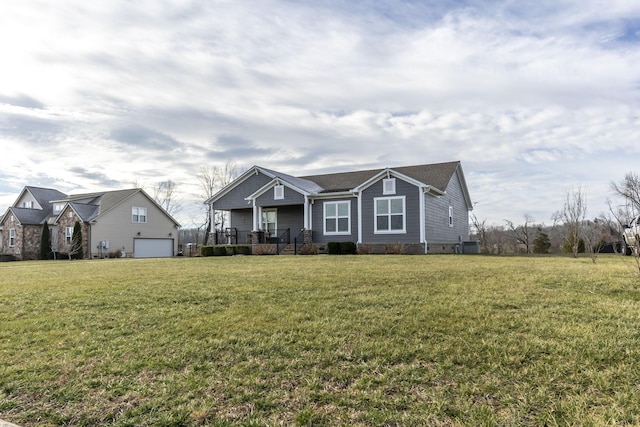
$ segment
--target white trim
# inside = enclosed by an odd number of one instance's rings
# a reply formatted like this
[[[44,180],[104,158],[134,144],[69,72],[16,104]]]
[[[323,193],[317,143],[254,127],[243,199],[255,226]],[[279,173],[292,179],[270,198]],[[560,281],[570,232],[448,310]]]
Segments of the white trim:
[[[304,197],[303,214],[303,228],[307,231],[310,227],[310,222],[309,211],[310,213],[309,204],[309,198],[306,194]]]
[[[340,200],[338,201],[327,201],[323,202],[323,235],[351,235],[351,200]],[[331,204],[336,204],[336,216],[331,218],[336,219],[336,231],[327,231],[326,222],[327,224],[327,206]],[[338,213],[338,204],[347,204],[347,218],[348,222],[347,231],[339,231],[338,228],[339,219],[345,217],[341,217]]]
[[[285,187],[283,184],[279,183],[279,184],[274,185],[273,189],[274,191],[274,200],[284,200],[285,198]]]
[[[358,215],[358,243],[361,244],[363,243],[363,239],[362,214],[362,193],[358,193],[357,195],[357,199],[358,207],[357,205]]]
[[[406,200],[406,195],[396,196],[377,197],[373,198],[374,202],[373,210],[374,220],[374,234],[406,234],[406,221],[407,217]],[[392,214],[390,211],[391,205],[390,200],[396,200],[401,198],[403,206],[403,212],[402,216],[403,224],[402,229],[378,230],[378,225],[377,220],[378,216],[377,207],[377,202],[381,200],[385,200],[389,201],[389,212],[387,215],[389,219],[389,227],[391,227],[391,218]]]
[[[395,195],[396,193],[396,178],[387,178],[382,180],[383,182],[383,195]]]
[[[395,171],[395,170],[388,168],[381,171],[375,175],[371,178],[359,185],[351,191],[356,192],[362,191],[380,181],[380,179],[386,176],[398,178],[408,183],[418,187],[423,187],[427,184],[417,180]]]
[[[278,213],[277,215],[278,209],[276,208],[270,208],[264,209],[262,208],[260,209],[261,213],[261,229],[265,228],[264,230],[262,231],[268,231],[265,227],[264,216],[265,213],[274,212],[275,214],[274,231],[277,232],[278,228]]]
[[[420,225],[420,242],[425,244],[425,252],[426,250],[426,199],[425,192],[419,189],[419,193]]]
[[[131,222],[136,224],[141,223],[143,224],[148,222],[148,211],[146,207],[142,207],[132,206],[131,213]],[[137,217],[137,220],[134,220],[134,216]],[[141,212],[145,212],[142,216]],[[143,219],[145,220],[141,220],[141,217],[145,218]],[[134,215],[134,211],[136,212]]]

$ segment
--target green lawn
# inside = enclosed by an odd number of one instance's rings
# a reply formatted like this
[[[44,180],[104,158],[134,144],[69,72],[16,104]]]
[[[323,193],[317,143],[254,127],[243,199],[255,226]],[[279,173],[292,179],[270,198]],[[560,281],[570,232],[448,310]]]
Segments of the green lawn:
[[[0,418],[26,426],[79,425],[149,426],[384,425],[514,425],[640,425],[640,281],[629,258],[602,255],[594,265],[589,258],[448,256],[393,256],[227,257],[179,259],[22,262],[0,263]]]

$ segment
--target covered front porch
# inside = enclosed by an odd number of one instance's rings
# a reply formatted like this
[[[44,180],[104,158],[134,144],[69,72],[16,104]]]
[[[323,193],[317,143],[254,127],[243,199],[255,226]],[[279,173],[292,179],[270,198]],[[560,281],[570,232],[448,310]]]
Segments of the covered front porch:
[[[281,245],[311,243],[312,239],[312,233],[304,219],[307,210],[301,205],[287,205],[285,206],[257,206],[247,209],[237,209],[225,211],[215,211],[214,217],[219,219],[216,228],[212,231],[210,242],[216,245],[247,245],[266,244]]]

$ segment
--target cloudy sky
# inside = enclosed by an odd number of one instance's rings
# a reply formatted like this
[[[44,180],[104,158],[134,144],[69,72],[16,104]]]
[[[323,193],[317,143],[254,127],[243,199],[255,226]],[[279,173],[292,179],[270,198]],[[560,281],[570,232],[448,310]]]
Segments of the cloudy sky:
[[[633,0],[440,1],[414,0],[90,0],[8,0],[0,15],[0,140],[0,212],[4,212],[24,185],[51,187],[69,193],[132,187],[134,181],[149,188],[169,178],[175,182],[184,208],[176,216],[186,226],[201,219],[197,173],[204,165],[224,165],[228,160],[245,167],[257,164],[295,175],[461,160],[478,218],[500,225],[507,219],[522,223],[525,213],[548,225],[567,191],[579,186],[587,193],[590,216],[607,210],[610,181],[620,181],[627,172],[640,170],[640,2]]]

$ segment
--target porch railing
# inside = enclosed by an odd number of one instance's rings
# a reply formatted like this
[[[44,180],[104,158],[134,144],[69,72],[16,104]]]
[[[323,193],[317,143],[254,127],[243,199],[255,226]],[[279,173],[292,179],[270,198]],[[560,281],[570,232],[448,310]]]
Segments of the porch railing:
[[[290,232],[290,228],[267,231],[260,231],[255,233],[250,230],[244,230],[232,227],[230,227],[223,230],[216,230],[213,233],[213,245],[236,244],[250,244],[254,243],[259,244],[266,244],[287,245],[291,243]]]

